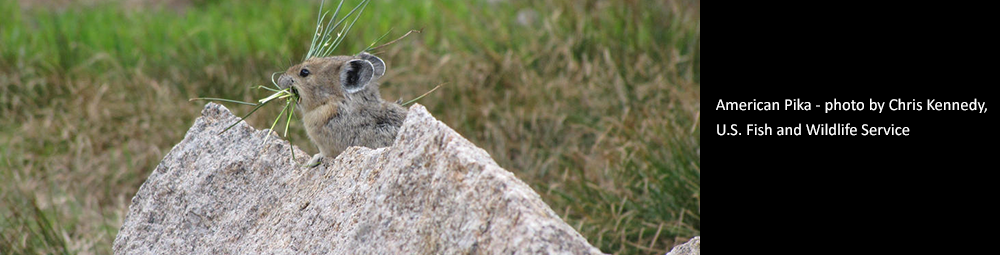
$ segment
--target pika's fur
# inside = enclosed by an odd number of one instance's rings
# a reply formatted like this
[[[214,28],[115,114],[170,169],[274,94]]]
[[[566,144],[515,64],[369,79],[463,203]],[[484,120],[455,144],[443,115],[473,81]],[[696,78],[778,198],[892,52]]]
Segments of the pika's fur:
[[[385,72],[385,64],[381,59],[371,54],[363,52],[355,56],[336,56],[308,59],[302,63],[291,67],[278,78],[278,87],[289,88],[300,98],[296,104],[301,113],[309,139],[319,148],[320,153],[314,156],[306,166],[316,166],[323,157],[335,157],[350,146],[362,146],[372,148],[386,147],[391,145],[406,115],[406,111],[400,104],[381,100],[377,81]]]

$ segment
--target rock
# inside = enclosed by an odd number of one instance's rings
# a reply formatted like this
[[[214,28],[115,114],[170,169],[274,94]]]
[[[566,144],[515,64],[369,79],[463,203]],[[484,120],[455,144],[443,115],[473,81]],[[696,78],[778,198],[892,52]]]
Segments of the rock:
[[[239,119],[223,106],[209,103],[179,144],[174,147],[150,175],[133,199],[123,225],[115,239],[113,249],[116,254],[169,254],[184,253],[245,254],[312,254],[319,253],[352,254],[446,254],[464,253],[507,254],[511,253],[596,254],[601,253],[555,214],[528,185],[497,165],[488,154],[433,117],[420,104],[411,107],[399,135],[391,147],[375,149],[351,147],[334,159],[326,159],[319,167],[303,169],[296,164],[304,164],[310,156],[276,136],[241,123],[224,133],[218,133]],[[292,150],[295,156],[295,164],[289,158]]]
[[[683,244],[674,247],[665,255],[700,255],[700,236],[695,236],[687,242]]]

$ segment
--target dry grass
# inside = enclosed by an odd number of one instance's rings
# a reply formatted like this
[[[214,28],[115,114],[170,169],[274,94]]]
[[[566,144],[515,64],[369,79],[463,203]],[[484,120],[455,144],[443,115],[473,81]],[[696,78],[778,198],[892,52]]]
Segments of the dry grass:
[[[534,187],[559,214],[604,252],[662,254],[677,242],[700,233],[700,3],[686,1],[566,1],[554,0],[499,3],[474,2],[470,4],[372,3],[398,7],[365,14],[376,20],[352,35],[359,40],[341,45],[341,55],[356,52],[393,26],[392,38],[412,28],[425,31],[380,51],[389,66],[381,94],[389,100],[412,98],[443,82],[448,84],[420,101],[437,117],[489,152],[503,166]],[[125,17],[139,28],[99,29],[73,33],[73,23],[100,23],[125,10],[114,7],[46,15],[44,10],[22,11],[16,19],[2,12],[17,12],[10,1],[0,0],[0,24],[0,146],[0,253],[108,253],[131,198],[152,169],[197,117],[203,103],[188,103],[188,97],[211,96],[251,100],[262,95],[249,87],[269,82],[269,73],[282,70],[305,53],[313,17],[310,6],[291,7],[270,2],[259,4],[209,3],[184,12],[165,11]],[[235,19],[231,25],[221,21],[216,27],[197,26],[205,20],[183,23],[185,16]],[[260,111],[248,121],[257,128],[265,128],[278,112]],[[293,143],[312,153],[317,152],[294,122]],[[527,9],[537,13],[537,20],[520,24],[513,14]],[[250,10],[244,16],[225,16],[226,9]],[[144,41],[143,30],[167,35]],[[240,114],[250,109],[229,106]],[[25,35],[27,29],[37,29],[37,34]],[[118,38],[102,41],[89,36]]]

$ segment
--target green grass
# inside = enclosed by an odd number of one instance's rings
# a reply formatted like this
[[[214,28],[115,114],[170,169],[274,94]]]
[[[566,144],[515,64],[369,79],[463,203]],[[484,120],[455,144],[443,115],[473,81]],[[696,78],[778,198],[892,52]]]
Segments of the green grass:
[[[700,232],[700,3],[695,1],[502,1],[498,2],[373,1],[335,54],[355,54],[391,29],[390,39],[416,28],[423,31],[377,52],[389,65],[381,91],[386,100],[411,99],[445,82],[439,90],[420,100],[434,115],[489,152],[499,164],[530,184],[558,214],[604,252],[662,254],[675,244]],[[182,137],[205,103],[186,100],[195,97],[219,97],[253,102],[271,93],[253,87],[270,83],[270,75],[300,60],[308,50],[319,3],[275,1],[196,1],[168,6],[130,6],[111,1],[53,9],[41,3],[26,8],[11,0],[0,1],[0,254],[35,253],[108,253],[132,196],[165,153]],[[260,110],[247,120],[257,128],[268,128],[280,111],[280,105]],[[292,123],[291,141],[311,153],[316,153],[297,122]],[[535,11],[537,19],[525,25],[517,22],[517,13]],[[229,105],[239,115],[251,110],[249,106]]]

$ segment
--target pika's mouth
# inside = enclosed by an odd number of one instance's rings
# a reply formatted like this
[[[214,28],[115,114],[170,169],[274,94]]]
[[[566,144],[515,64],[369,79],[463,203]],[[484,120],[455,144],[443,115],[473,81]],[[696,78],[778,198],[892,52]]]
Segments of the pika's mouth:
[[[290,86],[289,88],[291,93],[293,94],[296,102],[296,105],[300,100],[300,95],[296,87],[294,86]]]

